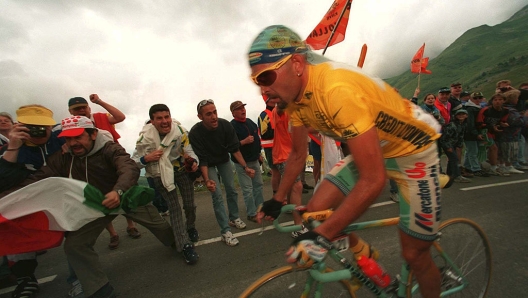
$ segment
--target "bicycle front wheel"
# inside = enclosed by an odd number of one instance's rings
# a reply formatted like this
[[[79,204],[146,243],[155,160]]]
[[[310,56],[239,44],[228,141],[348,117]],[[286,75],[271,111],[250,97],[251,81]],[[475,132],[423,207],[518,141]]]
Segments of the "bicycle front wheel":
[[[469,219],[461,218],[455,218],[442,223],[439,228],[439,237],[431,251],[433,259],[441,274],[441,285],[442,297],[447,294],[447,291],[451,291],[465,284],[464,288],[453,293],[449,293],[449,297],[485,297],[487,293],[491,277],[491,268],[492,264],[490,244],[487,237],[479,225]],[[407,297],[422,297],[413,275],[410,271],[408,282]],[[441,252],[445,253],[446,257],[443,256]]]
[[[303,295],[309,274],[309,268],[296,268],[292,266],[285,266],[268,273],[249,286],[240,296],[240,298],[279,297],[293,297],[298,298],[315,297],[316,293],[317,281],[312,285],[308,294]],[[320,297],[350,297],[355,298],[352,287],[348,281],[343,280],[339,282],[332,282],[323,284]]]

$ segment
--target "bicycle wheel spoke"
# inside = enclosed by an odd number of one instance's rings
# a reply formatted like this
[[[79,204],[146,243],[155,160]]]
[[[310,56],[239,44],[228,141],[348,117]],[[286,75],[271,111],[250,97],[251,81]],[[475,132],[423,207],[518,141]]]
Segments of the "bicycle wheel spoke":
[[[470,220],[464,219],[454,219],[441,224],[439,243],[442,250],[451,261],[444,258],[444,256],[434,249],[432,251],[433,259],[440,270],[441,276],[441,288],[444,297],[448,292],[450,297],[485,297],[491,276],[491,253],[488,241],[480,227]],[[408,291],[408,297],[421,297],[420,293],[413,294]],[[409,280],[409,283],[416,284],[411,272]],[[464,288],[457,291],[462,285]]]

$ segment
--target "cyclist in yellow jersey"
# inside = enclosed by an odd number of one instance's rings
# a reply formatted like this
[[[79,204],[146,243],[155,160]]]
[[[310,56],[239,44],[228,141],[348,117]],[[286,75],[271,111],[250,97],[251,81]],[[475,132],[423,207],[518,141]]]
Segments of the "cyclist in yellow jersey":
[[[274,198],[264,203],[262,211],[267,217],[275,217],[283,203],[274,199],[284,198],[295,181],[295,177],[304,169],[307,152],[307,127],[312,127],[320,132],[343,142],[347,145],[351,154],[341,161],[326,176],[308,204],[309,211],[335,209],[333,215],[319,226],[295,240],[287,254],[289,262],[307,264],[324,256],[321,252],[330,247],[329,239],[336,237],[346,226],[359,218],[376,199],[385,186],[387,177],[395,180],[398,184],[400,199],[400,236],[403,257],[415,273],[424,297],[440,297],[440,276],[428,250],[436,236],[440,215],[439,161],[435,141],[439,136],[440,127],[435,119],[410,102],[402,99],[394,89],[379,79],[370,77],[357,68],[334,62],[311,51],[296,33],[284,26],[276,25],[264,29],[253,42],[249,51],[249,59],[252,80],[259,86],[263,95],[278,99],[287,104],[287,110],[291,118],[293,148],[287,162],[288,166]],[[359,238],[351,233],[350,246],[358,245]]]

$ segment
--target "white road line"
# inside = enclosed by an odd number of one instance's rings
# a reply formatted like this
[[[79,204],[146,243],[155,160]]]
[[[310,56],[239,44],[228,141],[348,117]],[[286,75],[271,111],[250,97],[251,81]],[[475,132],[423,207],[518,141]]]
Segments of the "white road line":
[[[263,230],[260,228],[256,228],[258,229],[254,229],[240,232],[232,234],[236,237],[240,237],[249,235],[257,233],[259,233]],[[221,237],[216,237],[214,238],[213,238],[202,240],[196,243],[195,246],[197,246],[209,244],[221,241]],[[386,205],[395,204],[395,202],[389,200],[389,201],[374,204],[369,207],[370,208],[380,207]],[[270,224],[264,227],[264,231],[266,231],[274,229],[274,226]],[[290,222],[285,222],[281,224],[283,225],[294,225],[293,221],[288,221]]]
[[[54,275],[50,276],[38,279],[38,283],[41,284],[52,281],[57,277],[57,275]],[[12,286],[12,287],[0,289],[0,295],[12,292],[15,290],[16,286]]]
[[[493,187],[505,185],[516,184],[521,183],[528,182],[528,179],[524,179],[524,180],[511,181],[507,182],[497,183],[489,184],[478,186],[463,188],[462,188],[459,190],[466,191],[478,189],[488,188]]]

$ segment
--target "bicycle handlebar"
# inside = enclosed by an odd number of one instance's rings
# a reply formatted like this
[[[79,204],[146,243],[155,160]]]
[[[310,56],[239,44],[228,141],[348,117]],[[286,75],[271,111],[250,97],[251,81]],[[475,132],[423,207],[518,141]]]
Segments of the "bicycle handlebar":
[[[292,204],[287,204],[289,205],[285,205],[281,208],[281,212],[280,214],[273,222],[274,227],[280,232],[286,233],[291,232],[298,231],[302,229],[302,225],[283,226],[279,223],[279,219],[281,215],[290,211],[294,211],[294,210],[296,206]]]

